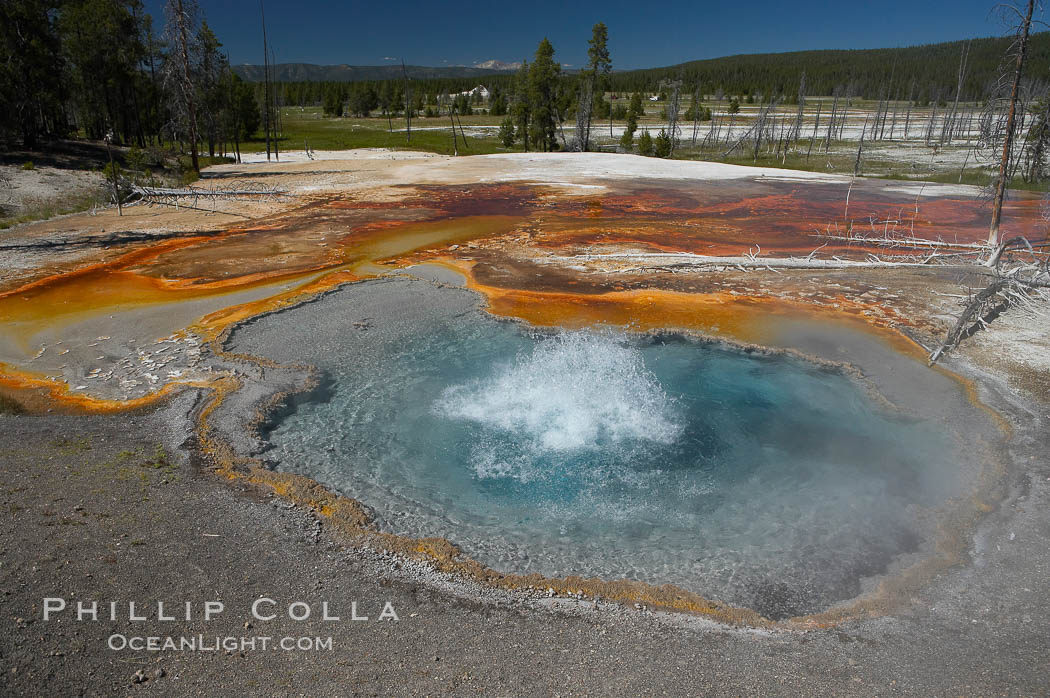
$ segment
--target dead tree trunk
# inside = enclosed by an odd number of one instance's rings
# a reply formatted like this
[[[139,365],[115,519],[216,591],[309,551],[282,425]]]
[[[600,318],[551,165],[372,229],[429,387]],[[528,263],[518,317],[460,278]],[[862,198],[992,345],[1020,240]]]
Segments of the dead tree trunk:
[[[775,102],[771,101],[769,105],[763,109],[761,111],[756,122],[755,130],[753,159],[757,162],[757,159],[766,125],[767,119],[771,110],[775,107]]]
[[[852,82],[847,87],[844,99],[845,103],[839,123],[838,132],[838,139],[842,140],[844,131],[848,117],[849,108],[852,104],[853,88]]]
[[[193,0],[169,0],[168,5],[169,37],[173,44],[173,52],[176,57],[173,64],[175,87],[178,96],[176,108],[180,113],[190,140],[192,166],[195,172],[199,173],[198,144],[199,136],[194,77],[195,71],[190,57],[191,47],[191,34],[195,24],[197,8]]]
[[[948,333],[942,345],[929,356],[929,364],[933,365],[946,353],[955,348],[976,323],[983,322],[992,306],[1000,306],[1003,301],[995,302],[999,295],[1008,284],[1008,280],[1000,278],[979,292],[967,306],[956,323]]]
[[[856,177],[860,172],[864,142],[868,124],[868,119],[866,118],[864,126],[862,127],[862,131],[859,142],[855,160],[853,173]]]
[[[667,107],[668,123],[668,136],[670,140],[671,151],[672,155],[678,144],[680,129],[678,123],[678,119],[680,108],[680,96],[681,80],[674,80],[666,84],[671,88]]]
[[[573,150],[580,152],[586,152],[589,148],[589,131],[592,118],[593,96],[592,86],[589,80],[583,79],[580,84],[576,115],[576,130],[574,136]]]
[[[406,142],[411,143],[411,119],[412,97],[407,72],[403,57],[402,60],[402,69],[404,85],[405,108],[406,120]]]
[[[1047,151],[1050,146],[1050,88],[1044,95],[1044,108],[1038,120],[1029,130],[1029,137],[1031,141],[1028,156],[1029,161],[1025,176],[1028,182],[1035,182],[1041,179],[1047,155]]]
[[[907,105],[905,122],[904,129],[904,136],[903,140],[907,141],[909,137],[910,129],[910,116],[913,100],[911,96],[909,96],[908,104]]]
[[[271,47],[270,61],[271,71],[270,86],[270,90],[272,102],[272,115],[271,122],[273,129],[273,148],[275,160],[279,162],[278,131],[280,120],[278,105],[276,84],[273,76],[275,68],[275,58]]]
[[[1015,236],[997,246],[984,265],[995,271],[993,281],[971,298],[969,302],[939,348],[930,354],[929,361],[931,365],[945,354],[953,349],[965,338],[984,327],[1010,307],[1015,305],[1032,310],[1041,316],[1045,309],[1034,307],[1037,303],[1045,307],[1050,298],[1050,257],[1046,252],[1050,244],[1045,242],[1032,244],[1024,236]],[[1004,263],[1004,256],[1007,251],[1016,251],[1021,253],[1025,259],[1014,259]]]
[[[700,117],[700,113],[702,110],[700,103],[700,86],[698,85],[694,93],[693,103],[694,107],[694,118],[692,140],[692,146],[695,147],[698,133],[698,128]]]
[[[454,147],[454,151],[453,155],[458,157],[458,143],[456,131],[456,125],[455,120],[453,114],[452,104],[451,99],[448,105],[448,110],[452,131],[453,141]]]
[[[931,92],[931,111],[925,134],[925,144],[929,145],[932,139],[937,111],[937,104],[941,94],[939,92]]]
[[[824,150],[825,154],[829,153],[830,145],[834,131],[836,119],[837,106],[839,97],[838,92],[836,88],[833,100],[832,111],[828,126]]]
[[[970,47],[970,41],[967,41],[961,54],[958,76],[957,88],[953,105],[941,135],[941,144],[950,144],[952,139],[952,130],[954,130],[954,123],[957,116],[959,103],[965,77],[969,51]]]
[[[119,189],[117,168],[114,162],[112,154],[111,146],[113,139],[113,133],[111,129],[105,136],[105,140],[111,174],[114,195],[114,199],[118,209],[118,215],[122,217],[122,210],[121,197]]]
[[[808,163],[817,136],[822,106],[822,102],[818,101],[818,108],[815,117],[813,133],[811,137],[806,156],[806,162]]]
[[[791,141],[798,141],[801,136],[801,130],[805,104],[806,90],[806,74],[804,70],[801,76],[798,94],[798,107],[794,129],[789,139]]]
[[[271,158],[270,125],[270,96],[269,73],[269,62],[266,29],[264,9],[262,0],[260,0],[260,8],[262,25],[263,39],[264,69],[264,96],[263,123],[265,134],[267,161],[269,162]]]
[[[1010,102],[1008,112],[1005,137],[1002,156],[1000,162],[988,240],[990,245],[995,245],[997,241],[1007,183],[1007,175],[1009,166],[1013,136],[1016,106],[1019,88],[1023,70],[1035,0],[1029,0],[1027,4],[1027,10],[1020,28],[1020,36]]]
[[[894,94],[893,111],[890,127],[890,134],[889,139],[893,142],[895,135],[895,129],[900,99],[900,92],[899,91]]]

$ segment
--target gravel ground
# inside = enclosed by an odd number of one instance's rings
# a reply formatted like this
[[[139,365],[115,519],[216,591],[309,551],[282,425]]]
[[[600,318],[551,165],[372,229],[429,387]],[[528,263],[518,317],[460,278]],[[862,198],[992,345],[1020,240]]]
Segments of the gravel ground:
[[[101,173],[45,165],[33,166],[27,169],[21,165],[7,165],[0,163],[0,214],[14,216],[49,206],[62,207],[72,198],[81,197],[102,199],[106,182]]]

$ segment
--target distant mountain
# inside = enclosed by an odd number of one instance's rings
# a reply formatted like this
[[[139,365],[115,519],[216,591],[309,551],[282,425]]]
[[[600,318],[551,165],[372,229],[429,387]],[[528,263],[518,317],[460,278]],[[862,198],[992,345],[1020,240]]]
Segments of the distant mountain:
[[[348,82],[399,79],[403,76],[401,64],[374,66],[330,65],[319,65],[303,63],[281,63],[272,66],[274,79],[280,82],[301,82],[305,81],[326,82]],[[461,66],[447,67],[405,66],[410,78],[421,79],[460,78],[484,77],[509,73],[514,68],[488,67],[488,63],[500,63],[496,61],[489,61],[484,65],[469,67]],[[233,71],[244,80],[251,82],[262,82],[264,69],[262,65],[243,64],[232,67]]]
[[[506,62],[493,59],[473,64],[475,68],[502,71],[515,71],[521,68],[522,62]]]

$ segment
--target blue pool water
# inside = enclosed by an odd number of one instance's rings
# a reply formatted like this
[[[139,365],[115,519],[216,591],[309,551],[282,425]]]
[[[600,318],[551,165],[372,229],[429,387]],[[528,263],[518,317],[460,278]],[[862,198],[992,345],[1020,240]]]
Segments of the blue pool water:
[[[267,433],[279,468],[308,475],[370,505],[383,529],[403,534],[445,536],[478,560],[505,571],[636,579],[654,583],[673,583],[715,599],[754,607],[774,617],[810,612],[858,594],[864,579],[882,573],[898,555],[915,552],[927,538],[936,509],[961,491],[952,441],[939,425],[898,415],[874,400],[854,379],[793,357],[750,354],[677,336],[643,337],[607,331],[536,333],[473,311],[445,317],[422,332],[388,338],[346,331],[317,341],[304,359],[326,371],[327,393],[299,403]]]

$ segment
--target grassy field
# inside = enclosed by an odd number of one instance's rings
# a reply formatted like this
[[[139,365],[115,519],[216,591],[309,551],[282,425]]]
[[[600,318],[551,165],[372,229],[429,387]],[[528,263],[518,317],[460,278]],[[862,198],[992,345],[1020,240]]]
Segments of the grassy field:
[[[406,138],[404,118],[389,121],[385,118],[323,117],[320,107],[282,108],[283,131],[278,143],[281,150],[303,150],[307,144],[313,150],[341,150],[359,148],[386,148],[423,151],[451,155],[454,151],[449,118],[413,118],[411,141]],[[495,130],[483,137],[469,134],[472,126],[498,126],[502,117],[470,116],[457,119],[457,129],[460,124],[468,131],[466,145],[459,139],[459,154],[488,154],[509,151],[496,140]],[[241,144],[241,152],[259,152],[267,149],[265,140],[256,138]]]

